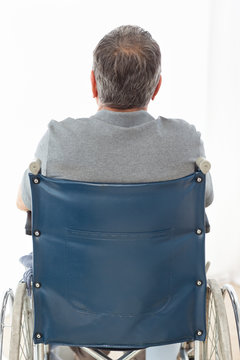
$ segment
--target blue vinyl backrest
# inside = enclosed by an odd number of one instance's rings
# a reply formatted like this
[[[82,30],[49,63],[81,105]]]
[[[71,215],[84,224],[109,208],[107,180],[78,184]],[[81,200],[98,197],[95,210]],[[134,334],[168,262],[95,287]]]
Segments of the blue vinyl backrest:
[[[32,224],[34,263],[33,289],[35,312],[34,341],[52,344],[115,348],[142,348],[196,339],[205,340],[205,298],[206,294],[204,210],[205,176],[200,171],[176,180],[158,182],[121,184],[84,182],[61,179],[29,174],[32,194]]]

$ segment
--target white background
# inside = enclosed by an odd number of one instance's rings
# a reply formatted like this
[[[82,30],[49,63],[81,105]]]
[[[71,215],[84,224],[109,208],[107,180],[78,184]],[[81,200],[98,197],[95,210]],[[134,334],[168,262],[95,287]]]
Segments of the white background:
[[[212,228],[211,234],[207,236],[207,257],[212,263],[210,275],[222,279],[240,282],[240,192],[239,188],[240,176],[239,164],[240,78],[239,66],[240,62],[240,2],[236,0],[205,0],[199,1],[187,0],[149,1],[123,0],[117,2],[104,0],[98,1],[49,0],[13,1],[9,0],[0,2],[0,104],[1,129],[0,133],[1,175],[0,276],[0,294],[10,286],[14,288],[24,269],[17,261],[20,256],[31,250],[31,237],[24,234],[26,214],[16,208],[16,199],[18,187],[24,171],[33,159],[38,142],[46,130],[48,122],[52,119],[60,121],[69,116],[76,118],[93,115],[97,110],[96,103],[91,94],[90,77],[92,62],[92,52],[97,43],[107,32],[120,25],[127,24],[138,25],[148,30],[159,43],[162,54],[162,67],[163,83],[159,94],[149,107],[149,111],[154,117],[159,116],[182,118],[195,125],[202,134],[207,157],[212,162],[212,172],[215,194],[215,200],[208,212]]]

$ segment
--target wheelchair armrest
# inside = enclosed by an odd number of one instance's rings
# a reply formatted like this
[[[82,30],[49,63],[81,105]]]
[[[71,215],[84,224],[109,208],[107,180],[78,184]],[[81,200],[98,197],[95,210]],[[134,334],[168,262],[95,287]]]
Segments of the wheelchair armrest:
[[[31,224],[31,212],[29,209],[27,212],[27,218],[25,226],[25,231],[26,235],[32,235]]]

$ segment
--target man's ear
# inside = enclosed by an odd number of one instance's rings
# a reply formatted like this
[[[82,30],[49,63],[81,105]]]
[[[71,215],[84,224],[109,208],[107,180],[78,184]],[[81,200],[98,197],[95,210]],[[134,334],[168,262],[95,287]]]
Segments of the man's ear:
[[[93,98],[96,98],[98,95],[96,81],[95,76],[93,70],[91,70],[91,74],[90,76],[91,80],[92,90]]]
[[[158,92],[161,86],[162,80],[162,76],[160,76],[160,78],[156,88],[152,97],[152,99],[153,101]]]

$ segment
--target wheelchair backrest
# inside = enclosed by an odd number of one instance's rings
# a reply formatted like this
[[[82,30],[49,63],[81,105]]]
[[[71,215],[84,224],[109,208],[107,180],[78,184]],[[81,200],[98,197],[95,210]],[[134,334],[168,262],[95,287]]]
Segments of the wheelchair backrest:
[[[98,183],[75,181],[29,174],[32,194],[32,227],[34,262],[33,288],[35,312],[34,341],[38,342],[95,347],[122,348],[138,348],[205,338],[205,297],[206,287],[204,242],[205,238],[204,221],[205,174],[198,172],[176,180],[146,183]]]

